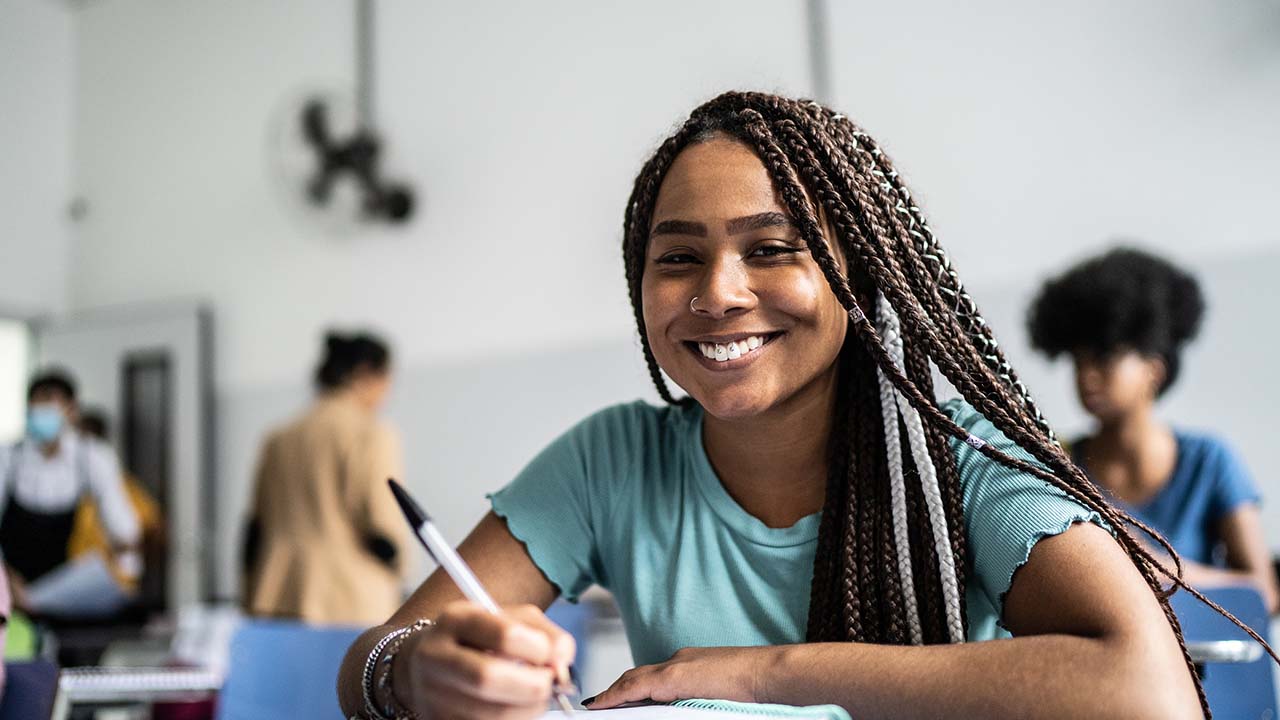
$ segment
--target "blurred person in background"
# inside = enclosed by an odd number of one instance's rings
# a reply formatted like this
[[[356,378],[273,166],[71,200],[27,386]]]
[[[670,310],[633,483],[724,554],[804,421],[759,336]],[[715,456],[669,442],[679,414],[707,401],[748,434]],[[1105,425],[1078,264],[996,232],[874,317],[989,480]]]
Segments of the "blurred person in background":
[[[1069,443],[1072,457],[1091,479],[1130,513],[1165,536],[1182,558],[1186,581],[1194,585],[1250,584],[1259,591],[1269,612],[1277,612],[1277,582],[1260,523],[1260,495],[1245,465],[1225,442],[1211,434],[1172,426],[1157,416],[1156,404],[1179,377],[1181,350],[1198,334],[1204,310],[1203,296],[1195,278],[1165,260],[1137,249],[1119,248],[1084,261],[1045,284],[1030,309],[1028,324],[1033,346],[1052,358],[1068,353],[1074,362],[1077,393],[1084,408],[1097,422],[1094,431]]]
[[[146,567],[157,567],[163,562],[164,524],[160,507],[138,478],[126,468],[121,469],[121,481],[130,505],[138,519],[141,531],[141,545]],[[73,529],[68,546],[68,557],[72,560],[96,554],[109,558],[110,541],[108,531],[94,503],[82,499],[74,519]],[[95,409],[82,411],[77,425],[82,435],[109,446],[109,426],[104,412]],[[112,561],[110,567],[113,576],[129,594],[138,593],[141,578],[127,574]]]
[[[251,615],[294,618],[310,622],[336,624],[383,622],[399,606],[402,596],[401,585],[406,566],[404,549],[408,528],[385,483],[389,477],[401,477],[401,455],[397,436],[378,416],[391,384],[391,359],[387,344],[369,334],[327,334],[323,357],[316,374],[317,400],[300,418],[268,434],[258,460],[245,553],[244,607]]]
[[[124,601],[123,594],[106,592],[114,587],[106,562],[125,578],[134,580],[141,575],[142,561],[138,548],[141,533],[138,519],[128,499],[115,453],[106,444],[77,431],[78,409],[75,384],[71,377],[61,371],[48,371],[34,377],[28,388],[27,436],[11,447],[0,448],[0,539],[15,603],[37,614],[45,612],[71,618],[83,612],[94,616]],[[106,533],[108,550],[102,561],[69,564],[69,546],[80,501],[91,497]]]

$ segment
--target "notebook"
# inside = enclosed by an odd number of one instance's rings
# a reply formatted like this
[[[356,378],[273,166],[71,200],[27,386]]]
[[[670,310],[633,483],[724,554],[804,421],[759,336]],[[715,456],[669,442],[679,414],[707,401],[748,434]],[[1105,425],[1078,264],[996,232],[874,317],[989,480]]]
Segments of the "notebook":
[[[757,718],[781,720],[851,720],[849,714],[842,708],[832,705],[824,705],[803,707],[735,702],[731,701],[698,699],[680,701],[671,705],[649,705],[580,712],[578,716],[593,720],[708,720],[741,720],[745,718]],[[542,720],[563,720],[563,714],[558,711],[550,711],[543,716]]]
[[[59,690],[70,700],[80,702],[107,701],[118,699],[152,699],[193,694],[197,695],[216,692],[222,686],[223,677],[207,670],[187,668],[119,668],[89,667],[63,669],[59,679]]]

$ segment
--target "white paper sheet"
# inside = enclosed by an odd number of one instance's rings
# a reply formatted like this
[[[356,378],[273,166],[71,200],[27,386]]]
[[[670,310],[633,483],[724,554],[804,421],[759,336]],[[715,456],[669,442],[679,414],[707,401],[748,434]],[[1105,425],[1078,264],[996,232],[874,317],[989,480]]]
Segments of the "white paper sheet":
[[[767,720],[771,716],[766,716],[695,708],[677,707],[665,705],[620,708],[593,711],[589,710],[575,710],[574,720],[741,720],[748,718]],[[565,720],[565,715],[559,711],[551,711],[542,716],[542,720]]]

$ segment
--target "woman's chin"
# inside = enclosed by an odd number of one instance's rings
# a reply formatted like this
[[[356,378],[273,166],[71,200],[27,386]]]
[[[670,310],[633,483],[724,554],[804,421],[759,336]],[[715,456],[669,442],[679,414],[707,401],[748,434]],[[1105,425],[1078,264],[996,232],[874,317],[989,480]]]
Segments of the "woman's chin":
[[[745,419],[757,416],[769,410],[775,404],[768,399],[754,393],[748,393],[729,391],[694,394],[694,398],[698,401],[706,413],[721,420],[736,420]]]

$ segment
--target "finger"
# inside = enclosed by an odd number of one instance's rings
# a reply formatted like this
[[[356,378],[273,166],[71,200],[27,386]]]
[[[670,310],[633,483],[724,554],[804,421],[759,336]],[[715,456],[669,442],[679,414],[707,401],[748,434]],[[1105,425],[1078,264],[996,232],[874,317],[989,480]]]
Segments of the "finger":
[[[454,688],[439,684],[428,684],[420,687],[414,708],[422,718],[446,718],[464,720],[484,718],[501,718],[505,720],[526,720],[538,717],[545,712],[546,705],[513,705],[480,699],[458,691]]]
[[[532,605],[522,605],[506,609],[508,615],[528,625],[545,632],[552,646],[552,662],[565,666],[572,664],[576,656],[576,642],[572,635],[548,618],[542,610]]]
[[[609,688],[590,699],[589,707],[593,710],[610,708],[627,703],[651,700],[665,702],[678,699],[659,682],[659,674],[654,671],[655,666],[646,666],[626,671]]]
[[[550,696],[553,677],[551,669],[521,664],[466,647],[456,645],[440,650],[439,664],[423,676],[423,680],[438,681],[472,697],[492,702],[516,705],[536,705],[544,707]]]
[[[442,616],[446,629],[460,643],[476,649],[491,652],[535,665],[546,665],[552,660],[552,642],[545,631],[528,625],[506,615],[496,615],[485,611],[476,605]]]

